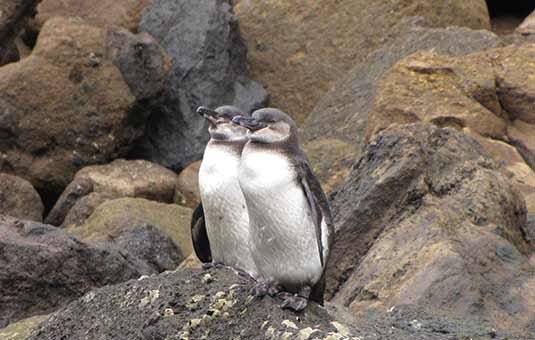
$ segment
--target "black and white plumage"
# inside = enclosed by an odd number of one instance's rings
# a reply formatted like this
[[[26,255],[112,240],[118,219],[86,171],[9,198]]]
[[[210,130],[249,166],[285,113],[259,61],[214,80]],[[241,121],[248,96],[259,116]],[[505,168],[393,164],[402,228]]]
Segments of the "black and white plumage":
[[[249,215],[252,255],[258,271],[258,278],[264,282],[264,287],[273,291],[273,286],[295,295],[287,295],[283,306],[298,311],[304,308],[309,297],[313,300],[322,303],[325,284],[324,274],[334,236],[334,230],[329,205],[324,193],[312,170],[305,154],[299,147],[296,125],[288,115],[276,109],[267,109],[256,110],[251,117],[234,117],[233,122],[251,130],[248,141],[243,150],[239,170],[239,183],[246,201]],[[259,295],[265,294],[260,288]]]
[[[244,128],[231,123],[232,118],[239,114],[244,114],[238,109],[231,106],[224,106],[213,110],[201,107],[197,111],[210,122],[209,129],[211,138],[205,150],[199,173],[199,186],[201,198],[201,204],[194,212],[191,225],[192,239],[195,251],[201,261],[227,265],[244,271],[255,278],[256,268],[251,255],[249,240],[249,223],[245,200],[238,183],[238,170],[242,150],[247,138],[248,130]]]

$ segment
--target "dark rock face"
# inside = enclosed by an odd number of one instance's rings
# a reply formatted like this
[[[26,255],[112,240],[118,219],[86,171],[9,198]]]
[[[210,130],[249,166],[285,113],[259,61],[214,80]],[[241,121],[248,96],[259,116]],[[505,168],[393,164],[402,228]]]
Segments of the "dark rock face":
[[[330,306],[322,308],[312,302],[302,315],[279,309],[280,300],[271,298],[254,299],[249,293],[253,285],[252,280],[241,277],[226,269],[212,269],[207,271],[191,270],[180,272],[169,272],[92,291],[63,309],[55,313],[34,332],[29,339],[76,339],[85,337],[95,339],[210,339],[217,340],[240,339],[324,339],[334,340],[349,339],[376,340],[383,339],[418,340],[471,338],[476,339],[504,339],[505,334],[495,331],[486,323],[471,323],[451,315],[431,313],[403,305],[389,313],[369,309],[361,319],[352,319],[344,308]]]
[[[14,47],[13,42],[23,27],[27,19],[35,14],[35,7],[39,0],[0,0],[0,66],[5,64],[13,59],[10,54]]]
[[[113,284],[156,272],[150,265],[130,255],[125,251],[108,244],[91,244],[82,242],[65,232],[48,225],[9,218],[0,216],[0,297],[0,328],[11,322],[28,316],[47,313],[80,296],[95,287]]]
[[[314,150],[314,145],[328,144],[351,145],[341,149],[346,153],[345,157],[329,152],[329,148],[324,152],[325,156],[315,161],[313,156],[313,167],[331,169],[322,177],[322,183],[333,187],[341,183],[347,174],[339,168],[350,159],[355,159],[360,155],[365,144],[365,134],[369,117],[380,81],[384,75],[396,62],[413,53],[420,50],[432,50],[448,55],[462,55],[499,46],[500,42],[497,36],[487,31],[478,31],[457,27],[438,29],[419,27],[411,20],[398,24],[399,37],[388,43],[373,53],[364,61],[358,64],[344,77],[333,86],[319,101],[303,125],[303,141],[308,148]]]
[[[232,12],[231,2],[226,0],[189,1],[182,0],[155,0],[145,9],[140,26],[140,31],[146,31],[156,38],[172,57],[172,74],[166,85],[166,91],[159,106],[153,110],[146,127],[146,134],[139,148],[133,152],[134,156],[151,160],[179,171],[193,161],[200,159],[205,145],[208,139],[207,123],[194,112],[199,105],[214,107],[226,104],[233,104],[246,111],[263,106],[267,100],[267,93],[259,84],[248,79],[246,65],[246,48],[240,37],[238,21]]]
[[[332,266],[328,271],[328,290],[334,301],[351,307],[356,314],[371,307],[388,309],[403,304],[411,304],[452,312],[462,317],[474,317],[490,321],[499,328],[507,328],[526,333],[534,322],[534,248],[526,239],[526,206],[523,198],[507,177],[500,172],[500,167],[486,155],[482,146],[473,139],[451,128],[443,129],[424,124],[393,125],[382,131],[370,142],[343,185],[334,195],[332,206],[337,228],[336,240],[332,254]]]
[[[27,181],[21,178],[14,176],[0,173],[0,215],[6,215],[18,218],[40,222],[43,218],[43,213],[44,207],[40,197],[31,184]]]

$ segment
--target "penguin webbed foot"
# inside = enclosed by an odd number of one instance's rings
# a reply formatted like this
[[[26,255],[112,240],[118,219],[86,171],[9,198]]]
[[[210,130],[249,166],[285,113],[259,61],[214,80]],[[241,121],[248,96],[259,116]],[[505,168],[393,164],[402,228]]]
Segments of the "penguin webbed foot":
[[[277,284],[271,281],[259,281],[253,288],[251,292],[253,296],[258,297],[263,297],[267,295],[271,296],[272,297],[276,296],[280,291],[280,289]]]
[[[295,312],[300,312],[304,310],[308,304],[309,297],[311,292],[311,287],[305,285],[299,292],[298,294],[293,294],[286,292],[279,293],[279,297],[283,299],[283,303],[279,306],[283,309],[287,309],[291,310]]]

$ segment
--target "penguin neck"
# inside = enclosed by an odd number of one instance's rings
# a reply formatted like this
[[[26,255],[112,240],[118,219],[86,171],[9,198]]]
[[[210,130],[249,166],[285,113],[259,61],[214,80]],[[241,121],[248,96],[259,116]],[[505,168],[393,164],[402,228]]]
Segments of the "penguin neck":
[[[228,152],[238,155],[238,156],[241,155],[243,149],[246,143],[246,142],[227,141],[223,140],[210,139],[207,145],[207,148],[213,148],[224,149]]]

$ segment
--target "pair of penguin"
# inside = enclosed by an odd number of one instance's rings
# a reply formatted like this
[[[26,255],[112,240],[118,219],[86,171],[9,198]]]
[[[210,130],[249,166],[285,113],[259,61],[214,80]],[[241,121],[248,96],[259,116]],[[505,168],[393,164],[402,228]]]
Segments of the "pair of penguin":
[[[255,111],[250,117],[234,106],[222,106],[213,111],[202,106],[196,111],[209,122],[210,139],[205,150],[199,173],[199,183],[201,203],[193,213],[192,222],[192,238],[196,254],[202,262],[212,262],[227,265],[246,272],[258,281],[253,292],[254,296],[277,295],[283,299],[281,307],[297,311],[304,310],[309,299],[322,304],[325,287],[325,270],[334,236],[333,224],[328,202],[318,180],[313,173],[306,156],[299,146],[297,125],[287,114],[277,109],[266,108]]]

